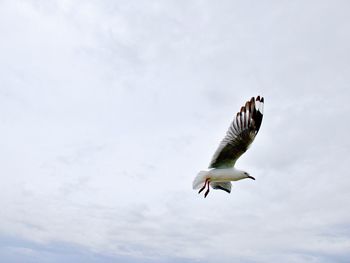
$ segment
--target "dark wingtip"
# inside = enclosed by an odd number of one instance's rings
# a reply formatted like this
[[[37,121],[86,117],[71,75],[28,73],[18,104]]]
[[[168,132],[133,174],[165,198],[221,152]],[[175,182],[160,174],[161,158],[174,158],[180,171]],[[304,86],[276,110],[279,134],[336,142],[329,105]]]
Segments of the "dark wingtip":
[[[261,97],[261,102],[264,103],[264,97]]]
[[[256,99],[258,101],[260,101],[260,95],[258,95]]]
[[[215,189],[219,189],[224,191],[228,193],[232,192],[231,191],[230,189],[227,189],[219,185],[215,187],[217,188]]]

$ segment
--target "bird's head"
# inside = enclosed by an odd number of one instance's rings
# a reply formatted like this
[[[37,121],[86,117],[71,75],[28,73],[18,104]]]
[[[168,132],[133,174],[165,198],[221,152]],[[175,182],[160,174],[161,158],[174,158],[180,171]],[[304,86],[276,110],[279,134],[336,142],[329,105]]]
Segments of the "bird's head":
[[[255,178],[249,175],[250,174],[244,171],[242,171],[243,175],[242,173],[244,179],[245,178],[249,178],[253,180],[255,180]]]

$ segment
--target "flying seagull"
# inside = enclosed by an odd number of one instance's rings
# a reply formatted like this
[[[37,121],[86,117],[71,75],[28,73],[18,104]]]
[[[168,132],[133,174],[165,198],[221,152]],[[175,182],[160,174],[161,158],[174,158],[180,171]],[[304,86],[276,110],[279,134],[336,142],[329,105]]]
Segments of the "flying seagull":
[[[242,106],[232,122],[227,132],[225,137],[221,142],[213,157],[209,166],[209,170],[204,171],[200,171],[193,181],[193,189],[200,189],[199,194],[207,187],[204,197],[208,195],[210,188],[223,190],[229,193],[231,192],[231,181],[236,181],[247,178],[255,180],[255,178],[251,176],[246,172],[235,168],[235,164],[238,158],[243,154],[244,154],[254,140],[260,128],[262,121],[263,115],[264,97],[257,96],[256,98],[252,97],[251,100],[246,102],[245,106]]]

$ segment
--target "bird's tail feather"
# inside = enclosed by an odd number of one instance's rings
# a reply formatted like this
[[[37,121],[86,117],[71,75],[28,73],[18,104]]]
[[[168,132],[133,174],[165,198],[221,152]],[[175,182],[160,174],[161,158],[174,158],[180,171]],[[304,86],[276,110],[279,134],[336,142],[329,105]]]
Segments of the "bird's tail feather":
[[[193,182],[193,189],[198,189],[202,187],[203,187],[204,184],[208,174],[208,171],[200,171],[195,178]]]

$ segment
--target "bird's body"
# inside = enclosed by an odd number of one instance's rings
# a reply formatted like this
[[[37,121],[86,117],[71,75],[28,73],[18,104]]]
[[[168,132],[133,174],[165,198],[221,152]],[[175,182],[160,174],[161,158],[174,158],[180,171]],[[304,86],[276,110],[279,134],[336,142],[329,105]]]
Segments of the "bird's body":
[[[210,178],[211,183],[212,182],[226,182],[235,181],[246,178],[246,177],[243,171],[239,170],[234,167],[230,168],[218,168],[220,169],[215,168],[205,171],[201,171],[200,174],[206,178]]]
[[[258,132],[261,125],[263,114],[263,107],[264,101],[263,97],[258,96],[257,99],[253,98],[245,104],[237,114],[230,127],[224,139],[223,139],[213,157],[208,170],[199,172],[193,182],[193,189],[201,188],[199,191],[200,194],[207,186],[207,190],[204,196],[206,197],[209,192],[210,186],[214,189],[219,189],[231,193],[231,181],[236,181],[247,178],[255,180],[255,178],[249,175],[247,172],[236,169],[234,166],[237,160],[249,147]]]

